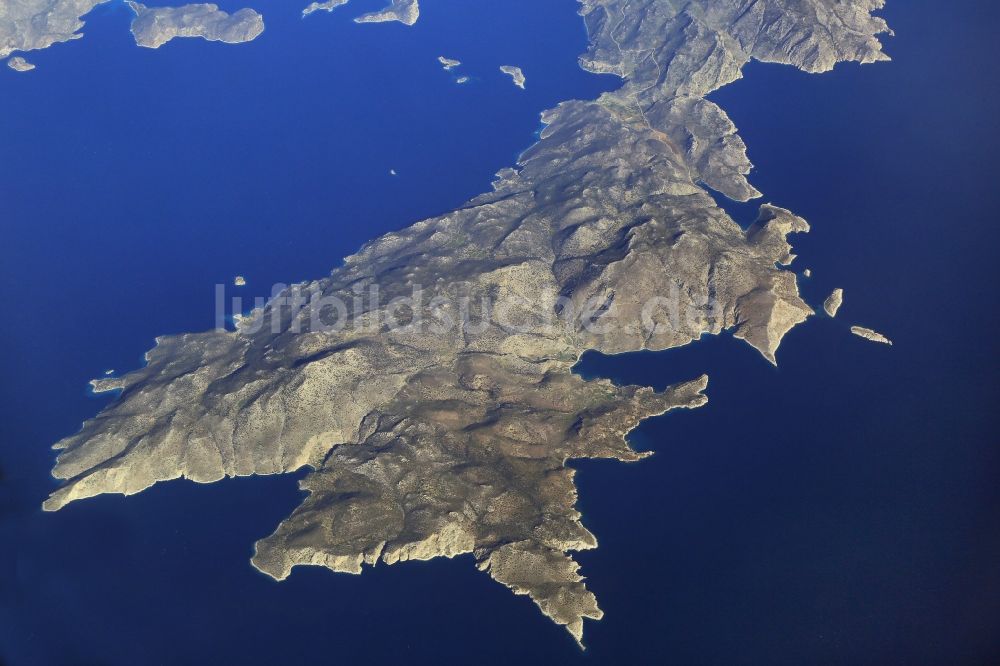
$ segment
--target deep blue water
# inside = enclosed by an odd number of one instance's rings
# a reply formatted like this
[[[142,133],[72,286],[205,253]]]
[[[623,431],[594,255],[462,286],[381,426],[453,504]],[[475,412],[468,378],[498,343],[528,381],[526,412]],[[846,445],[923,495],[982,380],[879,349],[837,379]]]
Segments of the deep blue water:
[[[751,180],[774,202],[807,217],[814,231],[794,239],[800,263],[815,272],[801,289],[816,304],[836,285],[847,291],[838,319],[817,318],[788,335],[775,370],[740,342],[722,336],[667,353],[584,359],[580,371],[657,387],[709,372],[710,406],[649,421],[635,434],[636,445],[658,451],[642,464],[580,463],[581,511],[602,547],[578,556],[607,616],[587,626],[586,654],[533,608],[475,570],[469,558],[370,569],[358,578],[303,567],[281,585],[259,574],[247,563],[253,544],[294,508],[300,497],[292,476],[233,480],[209,486],[173,481],[131,498],[101,497],[46,515],[38,507],[52,487],[50,446],[104,404],[86,394],[86,382],[107,368],[132,369],[157,335],[212,327],[214,284],[244,273],[250,294],[264,295],[270,284],[319,277],[368,238],[453,207],[487,188],[491,176],[532,141],[540,111],[564,99],[596,96],[616,81],[583,73],[575,63],[587,40],[572,0],[428,1],[416,26],[355,26],[348,19],[382,3],[361,1],[302,21],[296,3],[258,1],[268,27],[261,39],[239,47],[179,40],[155,52],[137,49],[127,31],[129,15],[119,4],[98,9],[89,19],[85,39],[30,55],[39,68],[26,76],[0,70],[6,113],[0,128],[0,278],[4,287],[0,403],[0,663],[18,664],[259,663],[435,662],[800,664],[805,663],[988,663],[1000,657],[1000,457],[997,446],[997,155],[1000,100],[995,76],[997,8],[985,1],[891,3],[885,14],[899,35],[887,45],[896,62],[812,77],[779,66],[751,65],[746,79],[713,95],[740,127],[757,168]],[[890,350],[848,335],[854,321],[885,331],[897,342]],[[439,54],[461,59],[474,82],[460,87],[435,62]],[[517,91],[496,67],[509,62],[524,66],[529,90]],[[726,205],[742,223],[752,220],[756,206]]]

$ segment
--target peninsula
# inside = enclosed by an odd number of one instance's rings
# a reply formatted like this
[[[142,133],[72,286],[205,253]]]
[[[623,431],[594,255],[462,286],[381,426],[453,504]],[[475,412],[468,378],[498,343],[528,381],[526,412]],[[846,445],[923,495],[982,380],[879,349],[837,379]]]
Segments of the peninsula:
[[[47,48],[51,45],[76,39],[83,37],[79,31],[84,27],[82,17],[107,0],[6,0],[0,3],[0,58],[4,58],[16,51],[27,51]]]
[[[841,61],[886,61],[877,36],[889,28],[873,14],[883,0],[580,0],[580,11],[591,42],[580,62],[587,71],[619,75],[623,86],[592,101],[567,101],[543,113],[540,140],[496,176],[492,189],[448,213],[373,240],[323,278],[294,285],[228,329],[159,337],[142,367],[124,375],[93,380],[94,390],[119,392],[101,414],[55,445],[60,452],[52,474],[63,482],[43,505],[49,511],[104,493],[136,494],[163,480],[183,478],[206,484],[227,477],[309,470],[300,485],[309,495],[268,537],[257,542],[252,562],[262,572],[282,580],[303,564],[358,574],[365,565],[470,554],[484,573],[535,602],[540,610],[582,642],[584,621],[604,615],[571,553],[596,547],[597,539],[581,522],[571,460],[594,457],[636,462],[648,454],[633,450],[624,437],[643,420],[670,410],[704,405],[707,376],[696,377],[661,391],[580,378],[572,368],[586,349],[610,354],[675,347],[728,330],[774,364],[783,335],[814,313],[798,293],[788,235],[809,230],[806,221],[778,205],[763,205],[756,222],[746,231],[717,205],[709,189],[741,202],[761,195],[746,179],[752,166],[730,117],[706,96],[737,79],[751,59],[823,73]],[[373,20],[417,21],[417,1],[396,0]],[[332,321],[321,304],[353,303]],[[377,285],[381,300],[360,299]]]

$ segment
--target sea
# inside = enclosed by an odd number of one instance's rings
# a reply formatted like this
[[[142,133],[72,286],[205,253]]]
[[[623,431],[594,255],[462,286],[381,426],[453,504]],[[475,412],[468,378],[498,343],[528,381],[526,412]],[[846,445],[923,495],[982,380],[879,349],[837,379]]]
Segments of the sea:
[[[385,3],[362,0],[302,19],[296,2],[259,0],[268,29],[253,43],[231,46],[179,39],[156,51],[137,48],[128,31],[131,12],[117,0],[89,14],[83,39],[27,55],[39,68],[26,74],[0,70],[0,285],[0,665],[432,663],[436,664],[983,664],[1000,662],[1000,443],[997,412],[1000,102],[996,3],[979,0],[891,0],[883,13],[897,33],[885,46],[894,61],[811,76],[783,66],[751,63],[742,80],[711,95],[737,123],[756,168],[750,180],[769,200],[807,218],[813,231],[794,237],[801,291],[815,307],[835,287],[845,288],[845,304],[836,319],[818,315],[786,336],[776,368],[731,335],[705,338],[682,349],[608,357],[588,352],[576,368],[581,375],[659,388],[709,373],[708,406],[648,420],[632,436],[633,445],[656,453],[642,462],[575,461],[583,520],[601,546],[577,556],[606,617],[586,625],[586,651],[533,607],[475,569],[471,557],[370,568],[358,577],[305,566],[279,584],[249,566],[252,547],[301,501],[299,474],[227,480],[216,484],[163,483],[137,496],[102,496],[43,514],[40,503],[54,487],[52,443],[73,432],[111,398],[88,393],[89,379],[135,368],[158,335],[203,330],[215,325],[215,286],[245,275],[247,295],[268,296],[272,285],[318,278],[370,238],[452,209],[488,188],[493,176],[536,140],[540,112],[566,99],[592,99],[620,82],[578,68],[588,39],[573,0],[426,0],[418,24],[355,25],[350,19]],[[854,322],[887,333],[896,343],[890,349],[850,335]],[[718,199],[740,224],[752,223],[759,203],[737,204]],[[520,64],[528,79],[523,92],[497,69]],[[438,55],[462,59],[462,68],[443,72]]]

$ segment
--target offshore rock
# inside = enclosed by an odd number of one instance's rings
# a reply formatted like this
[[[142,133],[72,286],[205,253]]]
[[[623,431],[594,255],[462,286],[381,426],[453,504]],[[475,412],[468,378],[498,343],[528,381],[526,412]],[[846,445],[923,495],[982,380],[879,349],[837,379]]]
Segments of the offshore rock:
[[[851,332],[857,336],[876,343],[892,346],[893,342],[886,336],[872,329],[856,325],[851,327]]]
[[[7,64],[10,69],[19,72],[27,72],[35,69],[35,65],[31,63],[24,58],[19,56],[8,58]]]

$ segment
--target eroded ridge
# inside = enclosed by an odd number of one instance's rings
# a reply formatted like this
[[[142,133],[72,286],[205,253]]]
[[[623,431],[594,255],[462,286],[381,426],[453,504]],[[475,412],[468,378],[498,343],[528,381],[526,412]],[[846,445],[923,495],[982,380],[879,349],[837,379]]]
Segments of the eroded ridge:
[[[49,511],[97,493],[136,493],[159,481],[184,477],[206,483],[228,476],[283,473],[309,465],[304,503],[256,546],[253,565],[279,580],[306,563],[356,573],[366,564],[472,553],[480,568],[515,592],[529,595],[542,611],[581,640],[584,619],[602,616],[570,553],[597,545],[575,508],[576,490],[566,461],[576,458],[640,459],[624,436],[646,417],[704,404],[705,376],[659,392],[578,378],[571,367],[588,348],[608,353],[675,347],[729,328],[773,363],[783,335],[813,313],[798,295],[787,234],[809,230],[805,221],[779,206],[763,205],[757,222],[745,231],[714,203],[702,183],[741,201],[758,195],[745,179],[751,165],[726,113],[703,96],[736,78],[751,56],[820,72],[839,60],[884,60],[874,35],[887,28],[869,13],[882,5],[872,0],[696,1],[584,1],[581,7],[593,42],[583,65],[625,77],[623,89],[590,102],[571,101],[545,113],[540,141],[522,155],[517,168],[499,173],[493,190],[446,214],[373,241],[325,278],[298,285],[240,322],[238,330],[165,337],[147,354],[147,366],[119,378],[94,380],[94,390],[121,390],[118,399],[62,442],[54,474],[65,482],[44,505]],[[305,302],[334,298],[348,302],[377,284],[384,298],[347,313],[348,326],[332,331],[319,326]],[[391,298],[409,297],[418,286],[424,297],[399,326],[386,326]],[[455,303],[485,304],[475,325],[455,324]],[[560,326],[536,315],[558,311]]]

